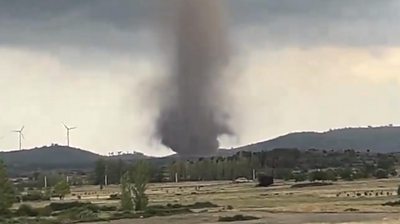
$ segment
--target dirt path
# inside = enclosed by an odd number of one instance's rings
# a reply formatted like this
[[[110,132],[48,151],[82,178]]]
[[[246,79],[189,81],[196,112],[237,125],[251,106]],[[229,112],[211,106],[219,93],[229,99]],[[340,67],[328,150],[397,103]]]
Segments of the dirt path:
[[[233,222],[236,224],[244,223],[249,224],[326,224],[330,223],[335,224],[400,224],[400,214],[392,213],[275,213],[255,212],[243,213],[245,214],[259,217],[262,219],[243,222]],[[218,223],[218,216],[231,216],[239,213],[231,212],[229,213],[226,212],[222,213],[208,213],[163,217],[155,217],[146,219],[122,220],[100,223],[103,224],[109,223],[114,224],[128,224],[132,223],[139,224],[163,224],[167,223],[174,224],[213,224]]]

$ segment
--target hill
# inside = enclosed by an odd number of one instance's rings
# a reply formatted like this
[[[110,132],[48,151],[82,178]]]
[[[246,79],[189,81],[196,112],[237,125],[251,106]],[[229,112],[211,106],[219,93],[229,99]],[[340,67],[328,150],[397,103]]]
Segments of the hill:
[[[229,156],[239,151],[255,151],[270,150],[278,148],[296,148],[301,150],[312,149],[339,150],[352,149],[361,151],[370,150],[374,152],[388,153],[389,152],[400,152],[400,127],[373,127],[368,128],[349,128],[333,130],[321,133],[315,132],[305,132],[293,133],[270,140],[248,145],[230,150],[222,149],[218,152],[219,156]],[[151,163],[163,164],[175,159],[176,155],[160,158],[149,157],[141,153],[127,154],[123,154],[107,157],[80,149],[57,145],[53,145],[34,149],[9,152],[0,152],[0,158],[4,160],[10,171],[17,172],[26,172],[38,170],[48,170],[67,169],[72,170],[93,169],[95,160],[102,159],[132,161],[140,159],[151,159]]]
[[[131,161],[150,158],[141,153],[129,154],[123,154],[107,157],[87,151],[81,149],[58,145],[51,145],[27,150],[4,152],[0,152],[0,158],[4,160],[10,171],[21,172],[26,172],[38,170],[48,170],[67,169],[72,170],[81,169],[93,169],[95,162],[100,159],[118,160]]]
[[[15,151],[7,152],[0,152],[0,156],[5,162],[8,167],[12,170],[25,170],[48,169],[59,169],[70,168],[79,169],[86,168],[91,165],[97,160],[103,156],[80,149],[57,145],[53,145],[51,146],[45,146],[40,148],[36,148],[28,150]]]
[[[400,127],[386,126],[384,127],[352,128],[338,129],[320,133],[318,132],[305,132],[293,133],[270,140],[237,148],[235,148],[233,152],[244,151],[254,151],[271,150],[277,148],[285,148],[312,149],[340,150],[351,149],[363,151],[368,150],[384,153],[393,152],[400,152]]]

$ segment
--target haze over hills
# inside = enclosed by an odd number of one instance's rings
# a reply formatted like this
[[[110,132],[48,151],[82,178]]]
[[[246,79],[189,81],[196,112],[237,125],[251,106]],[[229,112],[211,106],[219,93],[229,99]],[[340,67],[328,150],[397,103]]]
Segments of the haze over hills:
[[[349,128],[333,130],[321,133],[315,132],[302,132],[289,134],[270,140],[237,148],[231,150],[221,149],[218,154],[221,155],[231,155],[239,151],[254,151],[271,150],[277,148],[290,148],[307,149],[316,148],[314,149],[338,150],[353,149],[362,151],[368,149],[374,152],[380,152],[384,153],[391,152],[400,152],[400,127],[396,127],[386,126],[387,127],[361,128]],[[8,152],[0,152],[0,158],[4,160],[11,170],[15,169],[22,170],[51,169],[92,169],[95,161],[102,158],[113,159],[119,159],[132,161],[140,159],[155,159],[154,157],[150,157],[140,153],[130,154],[124,154],[108,157],[100,155],[80,149],[57,145],[52,145],[34,149]],[[162,158],[157,158],[157,161],[168,160],[174,158],[174,155]]]

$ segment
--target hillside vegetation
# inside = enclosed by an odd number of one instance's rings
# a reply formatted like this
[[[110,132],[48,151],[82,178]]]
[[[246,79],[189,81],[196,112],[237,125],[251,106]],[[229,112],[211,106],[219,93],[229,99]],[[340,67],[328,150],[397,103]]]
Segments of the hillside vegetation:
[[[240,151],[254,151],[271,150],[277,148],[287,148],[310,149],[342,150],[351,149],[363,151],[370,150],[376,152],[386,153],[389,152],[400,152],[400,127],[394,127],[388,126],[386,127],[352,128],[349,128],[333,130],[321,133],[315,132],[305,132],[293,133],[270,140],[240,147],[235,149],[235,152]]]
[[[129,161],[148,158],[146,156],[140,153],[130,154],[123,154],[107,157],[91,152],[76,148],[58,145],[52,145],[28,150],[5,152],[0,152],[0,159],[4,160],[11,173],[15,172],[19,172],[41,170],[72,169],[76,170],[87,169],[91,169],[94,165],[94,163],[100,159],[120,160]]]
[[[369,150],[376,153],[400,152],[400,127],[373,127],[369,128],[350,128],[333,130],[321,133],[313,132],[309,132],[293,133],[270,140],[249,145],[230,150],[219,150],[219,156],[230,156],[235,154],[240,151],[254,152],[267,151],[282,148],[289,148],[303,150],[314,149],[329,150],[343,150],[352,149],[358,151],[365,151]],[[90,169],[97,160],[104,159],[131,161],[142,159],[152,159],[152,163],[163,164],[167,164],[176,158],[176,155],[160,158],[156,158],[148,157],[140,153],[130,154],[121,154],[109,157],[105,157],[91,152],[80,149],[57,145],[52,145],[34,149],[9,152],[0,152],[0,158],[3,159],[11,171],[26,171],[52,169]]]

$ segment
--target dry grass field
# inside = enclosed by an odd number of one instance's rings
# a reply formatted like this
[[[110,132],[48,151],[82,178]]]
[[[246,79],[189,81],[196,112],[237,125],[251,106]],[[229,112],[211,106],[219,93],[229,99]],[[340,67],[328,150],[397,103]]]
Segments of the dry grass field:
[[[369,180],[346,182],[339,181],[327,186],[296,188],[292,188],[293,182],[277,182],[271,187],[265,188],[255,187],[255,183],[234,184],[230,182],[195,182],[151,184],[148,191],[151,204],[166,204],[170,203],[189,204],[196,202],[207,201],[220,205],[221,207],[193,214],[167,217],[155,217],[147,219],[135,220],[134,223],[150,223],[154,224],[171,223],[217,223],[218,217],[239,214],[252,215],[262,218],[259,220],[243,222],[246,223],[324,223],[400,223],[400,207],[382,206],[383,203],[399,199],[396,193],[397,188],[400,183],[400,179],[382,179],[380,180]],[[81,195],[82,200],[87,200],[96,203],[104,203],[111,204],[119,202],[107,200],[110,194],[119,192],[118,186],[110,186],[100,191],[98,187],[90,186],[72,188],[72,193],[67,200],[76,200],[77,195]],[[128,220],[112,221],[111,224],[127,224],[133,222]]]

